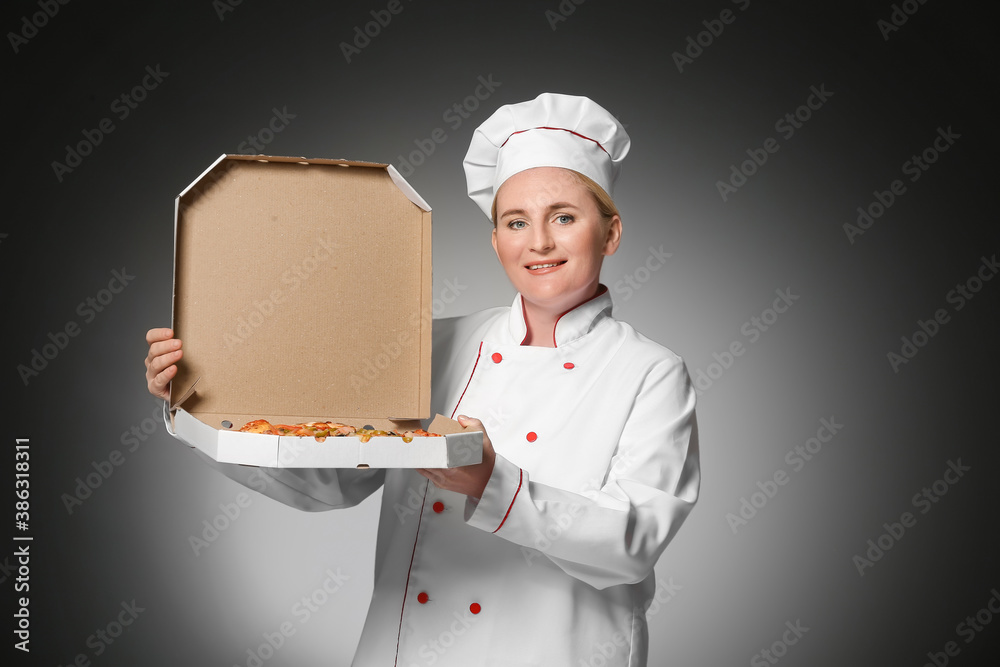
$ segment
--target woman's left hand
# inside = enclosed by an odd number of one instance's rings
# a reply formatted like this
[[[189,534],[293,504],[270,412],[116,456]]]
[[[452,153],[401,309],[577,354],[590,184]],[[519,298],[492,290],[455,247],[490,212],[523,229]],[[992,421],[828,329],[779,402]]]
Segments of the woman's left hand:
[[[495,451],[482,423],[479,419],[470,418],[460,414],[458,421],[464,427],[470,427],[483,432],[483,442],[482,463],[454,468],[434,469],[418,469],[419,473],[430,480],[439,488],[461,493],[476,499],[480,499],[493,471],[495,459]]]

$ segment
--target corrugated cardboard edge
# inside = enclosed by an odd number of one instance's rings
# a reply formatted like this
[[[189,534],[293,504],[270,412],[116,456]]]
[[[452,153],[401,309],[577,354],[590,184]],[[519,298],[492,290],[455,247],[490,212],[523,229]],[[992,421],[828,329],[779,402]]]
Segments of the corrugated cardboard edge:
[[[230,155],[223,154],[218,158],[196,178],[175,198],[175,223],[177,216],[177,207],[181,198],[197,184],[201,182],[218,164]]]
[[[199,176],[194,179],[174,198],[174,223],[172,269],[171,314],[171,327],[174,326],[176,314],[177,257],[178,249],[178,228],[181,198],[205,178],[218,165],[227,158],[227,154],[222,154],[205,169]],[[172,411],[192,394],[197,381],[175,403],[173,395],[173,384],[170,385],[170,394],[167,400]]]
[[[433,343],[433,276],[432,253],[432,225],[429,221],[431,214],[428,208],[422,215],[424,224],[427,231],[423,234],[421,252],[421,277],[426,283],[421,286],[421,292],[431,295],[422,306],[420,331],[423,338],[420,342],[421,349],[428,349],[428,354],[424,357],[420,372],[420,385],[427,393],[420,398],[420,405],[425,406],[426,414],[430,414]],[[389,165],[390,173],[395,170]]]
[[[174,219],[171,292],[171,327],[174,326],[176,314],[177,257],[178,249],[178,228],[180,209],[180,204],[182,197],[201,181],[222,161],[227,158],[226,154],[222,154],[207,168],[175,197],[174,204]],[[172,410],[192,394],[196,381],[183,396],[179,398],[175,405],[173,394],[173,384],[170,385],[170,394],[167,400]]]
[[[410,201],[427,213],[431,213],[431,208],[428,204],[392,165],[388,163],[386,167],[389,175],[395,185]],[[432,229],[428,233],[423,235],[421,254],[422,267],[421,274],[432,284],[425,287],[428,293],[432,292],[433,269],[432,262]],[[429,388],[432,371],[431,360],[428,358],[421,368],[420,386]],[[425,304],[421,317],[424,322],[432,322],[433,316],[433,297]],[[430,393],[421,397],[420,404],[429,406]],[[421,326],[421,335],[430,335],[430,328]],[[429,347],[433,348],[432,340]],[[422,348],[425,341],[421,341]]]
[[[304,164],[343,165],[385,169],[396,186],[409,200],[423,210],[428,212],[432,210],[430,206],[391,164],[348,160],[344,159],[312,158],[284,156],[245,155],[239,154],[224,154],[178,195],[178,199],[188,192],[193,186],[199,182],[224,159],[269,162],[292,162]]]

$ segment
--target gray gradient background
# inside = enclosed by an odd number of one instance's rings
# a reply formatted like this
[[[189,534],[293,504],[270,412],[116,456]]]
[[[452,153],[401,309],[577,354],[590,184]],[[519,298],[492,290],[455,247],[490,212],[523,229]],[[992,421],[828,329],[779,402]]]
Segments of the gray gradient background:
[[[955,625],[982,608],[999,582],[996,495],[996,280],[957,313],[944,296],[998,249],[995,188],[997,152],[995,23],[971,2],[928,2],[886,41],[875,23],[891,14],[891,3],[751,3],[746,12],[724,0],[659,5],[589,0],[552,29],[546,16],[559,2],[404,2],[404,9],[349,65],[338,47],[385,2],[243,2],[221,20],[210,3],[69,3],[18,52],[4,46],[6,167],[0,261],[3,287],[5,498],[11,498],[14,437],[32,439],[31,653],[16,664],[64,665],[83,652],[96,665],[246,665],[247,652],[286,619],[298,630],[266,665],[348,665],[364,618],[370,593],[378,498],[351,510],[308,515],[258,496],[211,546],[195,556],[188,539],[245,490],[207,467],[159,425],[134,453],[122,446],[122,433],[143,425],[157,406],[142,381],[145,329],[169,324],[174,197],[217,157],[268,125],[274,106],[295,115],[265,153],[396,162],[440,126],[448,138],[408,179],[434,208],[435,296],[452,280],[467,287],[439,313],[452,316],[508,302],[513,293],[489,246],[489,225],[466,195],[461,164],[472,130],[497,106],[551,91],[590,95],[626,123],[634,144],[616,195],[626,224],[622,250],[604,266],[609,286],[641,267],[653,245],[673,254],[629,300],[616,290],[616,314],[685,357],[692,372],[705,369],[774,298],[775,289],[788,288],[801,297],[699,400],[704,483],[699,504],[656,568],[681,589],[651,617],[651,665],[709,666],[747,664],[798,618],[809,630],[779,665],[922,665],[950,640],[961,646],[953,666],[990,664],[1000,653],[1000,618],[966,644]],[[900,165],[950,125],[961,138],[852,246],[841,227],[900,175]],[[61,184],[49,164],[111,112],[108,105],[158,64],[170,75]],[[771,135],[782,148],[725,203],[714,184]],[[885,356],[939,307],[952,317],[910,363],[893,372]],[[71,319],[82,332],[26,387],[15,369]],[[851,560],[907,510],[918,522],[862,577]],[[737,19],[681,74],[670,57],[728,6]],[[725,516],[781,468],[790,481],[735,535]],[[783,457],[831,416],[845,426],[801,471],[793,472]],[[822,84],[834,94],[792,138],[777,138],[773,124]],[[917,513],[910,499],[958,459],[972,469],[926,514]],[[76,304],[97,293],[121,266],[137,277],[93,322],[83,323]],[[125,460],[71,515],[61,499],[115,449]],[[145,611],[100,657],[86,641],[133,598]],[[290,610],[322,584],[328,568],[350,577],[339,592],[303,625]],[[441,116],[489,74],[502,85],[455,130]],[[5,629],[12,625],[12,542],[2,550]],[[35,2],[13,2],[4,8],[4,34],[38,9]]]

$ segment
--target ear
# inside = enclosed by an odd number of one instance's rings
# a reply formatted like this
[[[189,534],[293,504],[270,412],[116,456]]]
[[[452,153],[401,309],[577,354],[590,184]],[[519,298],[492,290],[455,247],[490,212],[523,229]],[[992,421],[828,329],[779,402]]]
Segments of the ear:
[[[602,255],[609,256],[615,254],[620,244],[622,233],[622,222],[619,215],[614,215],[608,227],[602,250]]]
[[[494,226],[491,238],[492,246],[499,261],[499,253],[497,249],[497,228],[495,224]]]

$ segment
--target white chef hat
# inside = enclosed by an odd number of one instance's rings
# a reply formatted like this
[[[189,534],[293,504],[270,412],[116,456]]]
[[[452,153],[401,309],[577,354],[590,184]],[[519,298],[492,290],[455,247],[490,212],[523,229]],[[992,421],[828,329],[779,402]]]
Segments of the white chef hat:
[[[605,109],[586,97],[551,93],[543,93],[533,100],[501,107],[476,130],[464,161],[469,195],[489,218],[497,189],[512,175],[531,168],[546,166],[567,168],[586,175],[599,184],[610,196],[621,169],[621,163],[630,148],[630,140],[622,124]]]

